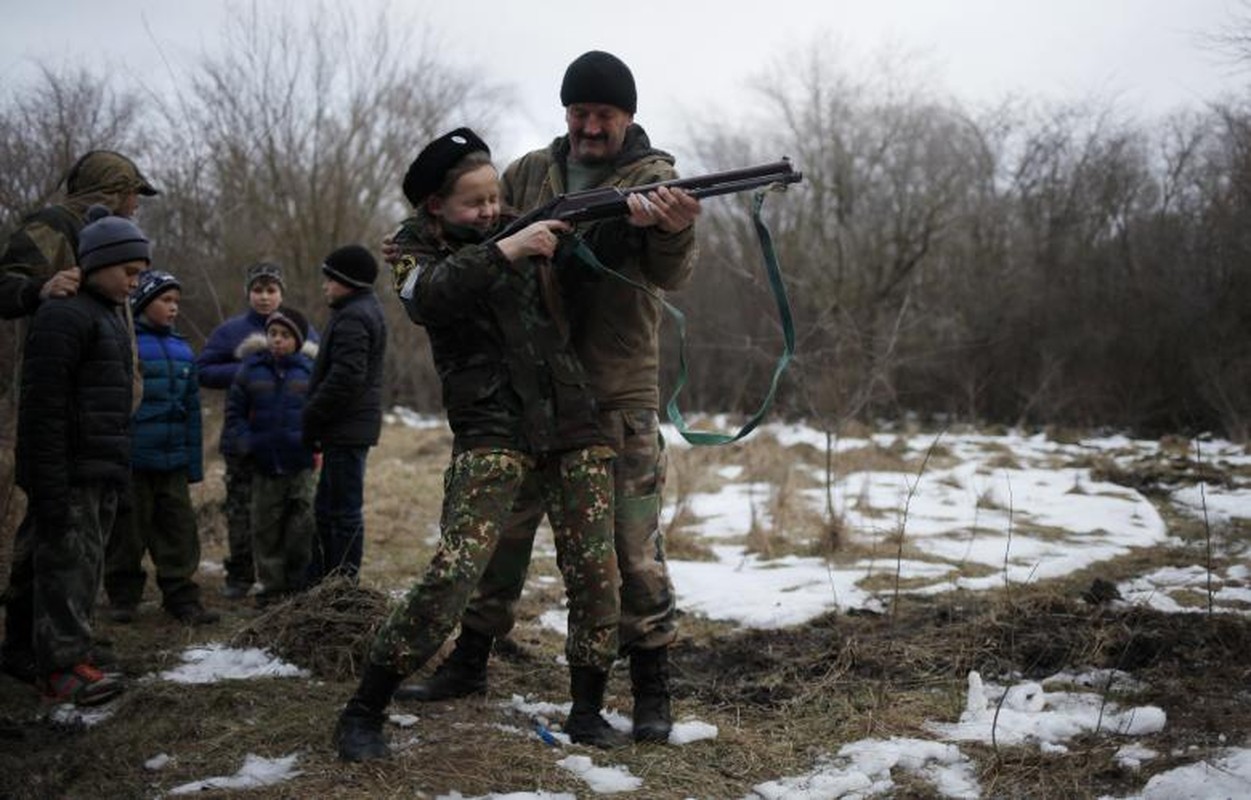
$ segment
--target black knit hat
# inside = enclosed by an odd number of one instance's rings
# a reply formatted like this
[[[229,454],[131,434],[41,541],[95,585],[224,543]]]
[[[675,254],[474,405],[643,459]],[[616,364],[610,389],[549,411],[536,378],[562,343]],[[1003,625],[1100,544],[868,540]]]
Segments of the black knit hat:
[[[378,265],[373,255],[365,248],[357,243],[338,248],[327,256],[321,270],[331,278],[351,288],[366,288],[372,286],[377,277]]]
[[[249,293],[256,282],[262,280],[267,280],[277,283],[279,287],[285,289],[285,285],[282,268],[277,263],[262,261],[247,267],[245,287]]]
[[[625,63],[610,53],[595,50],[585,53],[577,58],[568,66],[561,85],[560,98],[564,107],[577,103],[601,103],[611,105],[631,114],[636,113],[637,95],[633,75]]]
[[[282,306],[267,317],[265,323],[266,332],[272,325],[280,324],[289,329],[296,339],[296,353],[302,348],[308,336],[308,322],[304,315],[292,307]]]
[[[151,262],[150,243],[136,224],[126,218],[112,215],[108,208],[102,205],[93,205],[88,210],[86,216],[88,224],[79,232],[78,261],[84,275],[95,270],[135,260]]]
[[[470,153],[480,151],[490,155],[490,149],[479,136],[467,127],[460,127],[428,143],[409,166],[403,181],[403,192],[413,207],[418,207],[428,197],[439,189],[448,173],[462,158]]]
[[[150,303],[162,294],[170,289],[180,289],[181,285],[177,278],[170,273],[159,270],[151,269],[140,273],[136,289],[131,294],[129,300],[132,312],[136,316]]]

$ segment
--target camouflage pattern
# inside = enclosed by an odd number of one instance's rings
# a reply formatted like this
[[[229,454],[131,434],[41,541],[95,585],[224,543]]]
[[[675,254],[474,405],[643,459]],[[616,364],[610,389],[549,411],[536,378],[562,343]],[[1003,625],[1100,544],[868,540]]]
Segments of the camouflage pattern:
[[[313,511],[313,501],[316,485],[316,476],[312,470],[304,470],[293,474],[269,475],[255,472],[251,492],[251,523],[253,552],[257,579],[262,585],[262,596],[297,591],[305,585],[306,573],[311,557],[315,526]]]
[[[251,522],[252,490],[254,468],[245,457],[225,457],[226,468],[224,479],[226,490],[224,508],[227,524],[228,554],[223,563],[227,584],[247,588],[256,580]]]
[[[541,486],[548,510],[560,524],[556,540],[570,608],[570,629],[565,651],[571,664],[607,669],[617,654],[618,572],[611,540],[612,500],[610,469],[612,450],[594,447],[537,460],[518,451],[487,449],[465,451],[455,454],[444,478],[444,498],[440,544],[425,574],[388,617],[374,640],[370,656],[372,663],[406,675],[423,666],[452,633],[498,542],[501,521],[506,517],[523,482],[530,478]]]
[[[613,464],[615,549],[621,575],[621,615],[619,638],[621,652],[669,645],[676,639],[675,596],[665,559],[659,516],[668,460],[656,412],[645,410],[601,412],[601,422],[614,439],[617,458]],[[536,529],[545,511],[540,481],[530,479],[522,486],[494,554],[464,615],[463,625],[498,638],[508,634],[515,622],[515,606],[525,584]]]
[[[141,564],[145,552],[150,556],[156,573],[156,580],[166,608],[199,602],[200,589],[193,577],[199,565],[201,551],[195,513],[191,503],[187,470],[161,471],[142,470],[133,472],[130,508],[119,512],[107,542],[105,557],[104,585],[110,603],[115,606],[136,606],[142,599],[146,576]]]
[[[486,447],[514,449],[540,454],[605,444],[607,440],[598,425],[595,402],[585,370],[569,342],[550,266],[540,260],[522,260],[510,265],[494,244],[450,240],[427,211],[402,222],[394,237],[404,255],[393,270],[393,281],[410,319],[426,328],[435,364],[442,382],[444,406],[459,449]]]
[[[92,644],[92,620],[96,597],[102,578],[106,537],[112,527],[118,504],[118,488],[111,485],[93,483],[70,486],[66,525],[60,530],[35,530],[35,526],[23,526],[22,533],[32,538],[22,546],[31,548],[39,570],[31,574],[33,603],[33,640],[36,659],[41,675],[84,662]]]

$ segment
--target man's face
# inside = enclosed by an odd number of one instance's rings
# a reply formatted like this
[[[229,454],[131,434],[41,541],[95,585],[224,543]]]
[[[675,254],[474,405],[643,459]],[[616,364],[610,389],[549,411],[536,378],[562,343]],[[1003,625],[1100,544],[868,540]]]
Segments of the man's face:
[[[627,130],[633,119],[633,115],[615,106],[595,103],[575,103],[566,107],[566,119],[571,148],[571,158],[575,161],[591,164],[606,162],[614,158],[621,150]]]
[[[138,209],[139,203],[139,195],[135,190],[122,196],[114,213],[118,216],[129,218],[133,218]]]
[[[249,302],[253,310],[263,316],[267,316],[279,308],[282,302],[282,288],[276,281],[262,279],[254,282],[249,291]]]
[[[94,287],[100,294],[119,305],[127,301],[130,295],[137,286],[139,274],[149,266],[144,260],[134,260],[94,270],[87,275],[86,282]]]

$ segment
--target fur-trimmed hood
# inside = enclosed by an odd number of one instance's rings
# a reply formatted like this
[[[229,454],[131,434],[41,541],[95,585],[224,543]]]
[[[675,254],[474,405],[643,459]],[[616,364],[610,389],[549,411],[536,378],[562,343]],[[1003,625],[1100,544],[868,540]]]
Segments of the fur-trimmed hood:
[[[247,336],[235,349],[235,357],[240,361],[246,360],[249,356],[268,350],[268,343],[267,336],[260,331]],[[314,361],[317,357],[319,346],[317,342],[306,341],[299,351]]]

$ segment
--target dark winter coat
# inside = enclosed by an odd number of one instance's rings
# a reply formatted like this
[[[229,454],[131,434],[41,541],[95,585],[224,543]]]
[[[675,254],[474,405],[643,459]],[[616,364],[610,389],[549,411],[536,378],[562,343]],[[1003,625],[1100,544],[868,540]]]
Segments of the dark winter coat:
[[[170,472],[186,469],[191,484],[203,480],[201,405],[194,352],[184,338],[170,328],[156,327],[140,317],[135,324],[143,383],[143,399],[133,419],[132,467],[139,470]]]
[[[378,443],[382,418],[382,381],[387,332],[382,308],[372,288],[357,290],[332,304],[332,314],[319,347],[303,417],[304,434],[307,442],[323,447],[369,447]]]
[[[258,472],[270,476],[296,473],[313,468],[313,451],[302,442],[301,416],[305,406],[318,345],[307,341],[301,351],[278,359],[270,354],[264,334],[255,334],[239,345],[244,357],[228,395],[225,422],[239,455],[247,458]]]
[[[22,368],[17,447],[18,482],[33,503],[39,527],[63,528],[71,485],[102,483],[125,486],[129,481],[131,448],[132,376],[131,334],[118,306],[95,291],[90,285],[84,285],[74,297],[42,301],[32,320]]]
[[[588,374],[601,409],[641,408],[658,409],[659,328],[663,309],[659,297],[665,291],[680,288],[692,275],[695,253],[694,225],[674,235],[654,227],[637,228],[620,218],[586,224],[577,228],[602,262],[637,282],[655,289],[655,296],[609,277],[583,282],[567,304],[574,345]],[[525,212],[566,191],[566,162],[570,148],[567,135],[555,139],[549,147],[528,153],[511,164],[502,177],[502,198],[512,207]],[[652,148],[645,132],[639,125],[631,125],[613,168],[600,186],[633,186],[677,178],[672,155]]]
[[[204,388],[229,390],[234,382],[243,360],[250,353],[255,352],[253,345],[248,343],[249,338],[258,335],[264,338],[266,317],[249,307],[245,312],[229,318],[214,328],[197,359],[200,386]],[[231,457],[238,455],[236,445],[229,432],[229,428],[224,426],[219,441],[219,450],[224,456]],[[317,332],[310,325],[308,341],[318,342]]]
[[[241,344],[255,333],[264,334],[266,317],[249,307],[245,312],[229,318],[214,328],[197,359],[200,385],[205,388],[229,390],[234,381],[243,359],[238,351]]]
[[[610,443],[598,426],[596,405],[583,368],[547,306],[540,288],[538,262],[524,261],[513,267],[494,243],[455,244],[439,238],[434,219],[425,211],[405,222],[404,259],[395,275],[409,317],[426,328],[443,391],[443,400],[457,451],[478,447],[504,447],[538,454]],[[411,288],[402,287],[411,278]]]

